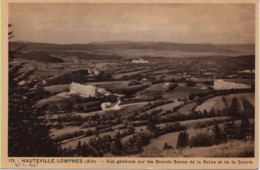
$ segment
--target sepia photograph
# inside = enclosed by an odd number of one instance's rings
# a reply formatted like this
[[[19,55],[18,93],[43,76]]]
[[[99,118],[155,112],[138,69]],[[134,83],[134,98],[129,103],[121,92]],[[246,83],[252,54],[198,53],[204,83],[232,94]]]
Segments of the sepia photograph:
[[[255,137],[257,97],[255,81],[257,72],[256,33],[256,7],[254,3],[115,3],[14,3],[8,3],[8,55],[8,100],[8,125],[8,157],[73,157],[169,158],[256,158],[256,142]]]

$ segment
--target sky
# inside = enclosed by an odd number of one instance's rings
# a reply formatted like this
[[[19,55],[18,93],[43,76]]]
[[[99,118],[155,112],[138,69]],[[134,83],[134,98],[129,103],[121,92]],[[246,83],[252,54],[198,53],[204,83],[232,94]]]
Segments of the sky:
[[[116,41],[149,41],[160,42],[191,43],[239,44],[255,43],[255,7],[251,4],[139,4],[120,4],[70,3],[13,3],[9,5],[9,23],[13,25],[11,29],[14,31],[15,36],[11,41],[26,41],[65,44],[81,44],[93,42]]]

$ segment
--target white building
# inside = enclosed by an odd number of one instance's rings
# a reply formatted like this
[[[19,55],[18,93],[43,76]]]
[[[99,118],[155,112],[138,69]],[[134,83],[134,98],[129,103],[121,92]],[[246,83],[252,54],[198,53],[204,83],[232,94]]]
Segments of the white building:
[[[214,89],[219,90],[237,89],[250,89],[251,87],[251,85],[244,84],[235,82],[231,82],[227,80],[226,81],[224,80],[217,79],[219,80],[214,80]]]
[[[89,98],[90,97],[95,97],[99,94],[107,96],[111,95],[111,93],[107,91],[103,88],[99,88],[95,86],[91,85],[84,85],[77,83],[72,82],[70,85],[70,94],[75,94],[79,95],[83,97]]]
[[[132,63],[150,63],[146,60],[140,59],[138,60],[132,60]]]
[[[255,70],[242,70],[244,71],[240,71],[237,73],[255,73]]]
[[[90,97],[95,97],[96,95],[96,87],[92,85],[83,85],[76,83],[72,82],[70,85],[70,94],[77,94],[83,97],[89,98]]]
[[[99,71],[101,70],[96,68],[94,69],[88,69],[88,72],[90,76],[99,76],[101,71]]]
[[[165,82],[165,84],[164,82],[162,86],[165,88],[167,88],[172,84],[170,82]]]

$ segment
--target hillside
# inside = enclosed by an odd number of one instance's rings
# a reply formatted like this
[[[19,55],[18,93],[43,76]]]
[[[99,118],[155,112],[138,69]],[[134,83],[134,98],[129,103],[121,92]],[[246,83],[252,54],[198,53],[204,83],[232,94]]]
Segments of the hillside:
[[[51,56],[45,52],[39,51],[34,51],[30,52],[22,53],[23,54],[17,56],[20,58],[21,58],[29,60],[33,60],[38,62],[49,63],[58,63],[63,62],[63,60],[59,58]]]
[[[116,42],[106,42],[83,44],[53,44],[41,43],[19,42],[10,42],[12,48],[17,48],[20,46],[26,46],[21,50],[26,51],[34,51],[38,50],[51,52],[52,51],[73,52],[71,51],[78,52],[99,52],[113,54],[118,54],[127,55],[127,54],[135,56],[136,55],[146,55],[155,54],[158,56],[168,56],[168,53],[195,53],[199,55],[202,53],[209,55],[213,54],[218,55],[222,54],[231,56],[245,54],[249,55],[250,54],[254,54],[255,48],[254,44],[228,44],[222,45],[205,43],[207,44],[186,44],[163,42],[144,42],[118,41],[120,42],[114,41]]]

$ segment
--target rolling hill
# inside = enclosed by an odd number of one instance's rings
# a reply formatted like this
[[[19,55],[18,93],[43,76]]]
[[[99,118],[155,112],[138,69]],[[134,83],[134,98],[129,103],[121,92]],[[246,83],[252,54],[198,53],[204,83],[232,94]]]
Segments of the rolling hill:
[[[165,42],[142,42],[120,41],[113,41],[111,42],[100,42],[85,44],[53,44],[43,43],[21,42],[10,42],[11,48],[15,49],[21,46],[25,46],[21,51],[44,51],[49,54],[56,53],[70,53],[70,55],[73,53],[85,53],[89,54],[110,55],[116,55],[130,57],[150,56],[171,57],[190,57],[197,56],[195,57],[204,56],[215,56],[219,55],[224,56],[255,55],[255,44],[222,44],[224,45],[207,43],[205,44],[185,44]]]
[[[47,63],[58,63],[63,62],[63,60],[59,58],[51,56],[45,52],[41,51],[32,51],[30,52],[25,52],[20,54],[22,55],[17,55],[17,57],[29,60],[33,60],[38,62]]]

